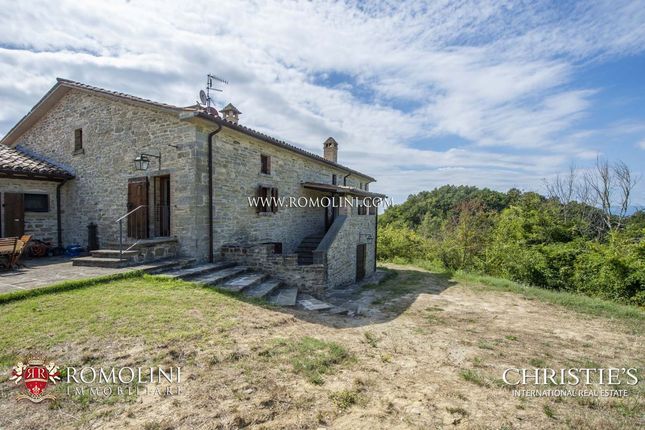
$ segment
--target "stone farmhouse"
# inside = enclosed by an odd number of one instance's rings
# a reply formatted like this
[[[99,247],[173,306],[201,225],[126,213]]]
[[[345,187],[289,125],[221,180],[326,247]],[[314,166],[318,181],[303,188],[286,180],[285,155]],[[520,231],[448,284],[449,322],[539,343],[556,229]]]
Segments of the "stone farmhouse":
[[[62,248],[76,243],[92,251],[92,255],[75,259],[73,264],[110,266],[131,265],[172,258],[190,258],[197,262],[230,261],[265,271],[285,283],[315,293],[327,288],[350,284],[373,273],[376,266],[377,211],[373,200],[385,196],[368,191],[374,178],[337,163],[338,144],[332,137],[323,142],[323,157],[239,124],[239,111],[230,104],[220,111],[199,106],[181,107],[160,103],[59,78],[54,86],[0,141],[0,237],[28,234]],[[313,198],[329,206],[278,204],[280,198]]]

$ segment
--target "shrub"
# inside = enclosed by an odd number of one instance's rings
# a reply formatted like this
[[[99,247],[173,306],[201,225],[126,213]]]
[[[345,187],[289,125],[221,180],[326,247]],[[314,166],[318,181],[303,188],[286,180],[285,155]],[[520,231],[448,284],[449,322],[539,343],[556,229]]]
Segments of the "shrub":
[[[389,225],[383,227],[379,227],[378,234],[378,259],[390,261],[398,257],[399,261],[404,262],[410,262],[417,259],[423,259],[427,257],[429,248],[429,241],[415,232],[405,227],[400,227]]]

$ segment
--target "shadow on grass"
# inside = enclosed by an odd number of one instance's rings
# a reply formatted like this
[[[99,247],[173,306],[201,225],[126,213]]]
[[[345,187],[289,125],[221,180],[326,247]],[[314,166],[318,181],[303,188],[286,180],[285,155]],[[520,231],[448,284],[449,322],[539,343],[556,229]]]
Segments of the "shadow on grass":
[[[350,316],[343,314],[335,315],[322,311],[309,311],[296,308],[275,306],[265,300],[248,298],[241,293],[234,293],[222,291],[211,287],[206,287],[233,298],[271,310],[291,315],[298,319],[309,322],[337,328],[345,328],[358,327],[382,323],[395,319],[409,308],[421,294],[432,294],[437,295],[457,283],[451,279],[449,274],[432,273],[424,270],[411,267],[401,268],[391,268],[379,267],[379,269],[387,272],[385,277],[377,284],[369,284],[354,288],[357,292],[347,301],[352,303],[349,309],[356,310],[357,302],[369,311],[365,314],[356,316]]]

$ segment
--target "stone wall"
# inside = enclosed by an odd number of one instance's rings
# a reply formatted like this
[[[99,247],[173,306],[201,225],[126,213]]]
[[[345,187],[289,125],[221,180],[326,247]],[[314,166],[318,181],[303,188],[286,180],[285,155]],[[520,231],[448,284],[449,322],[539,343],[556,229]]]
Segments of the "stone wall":
[[[326,286],[326,272],[324,264],[319,264],[299,266],[296,254],[274,254],[274,244],[260,244],[249,246],[242,246],[230,245],[221,247],[221,256],[226,260],[249,267],[258,271],[270,274],[290,286],[298,287],[300,291],[320,295]]]
[[[334,232],[335,227],[333,224],[329,231],[334,234],[333,241],[325,246],[324,240],[315,253],[325,252],[327,285],[332,286],[340,286],[350,284],[356,281],[357,248],[358,244],[366,244],[366,254],[365,273],[366,277],[374,272],[375,252],[375,231],[376,219],[375,215],[358,215],[358,208],[348,209],[334,222],[340,224],[338,231]]]
[[[57,229],[56,182],[43,181],[0,178],[0,194],[2,192],[0,208],[0,224],[2,224],[2,231],[0,231],[0,236],[5,236],[4,229],[4,192],[17,193],[23,193],[44,194],[48,195],[49,203],[49,210],[46,212],[25,212],[25,234],[32,235],[34,239],[39,239],[45,241],[51,241],[55,246],[57,243]]]
[[[16,142],[18,146],[34,152],[72,171],[77,176],[62,187],[62,227],[64,246],[72,243],[87,244],[87,225],[92,222],[98,224],[98,233],[101,246],[118,241],[118,225],[114,221],[127,212],[127,190],[129,178],[147,176],[150,181],[149,202],[154,202],[153,176],[170,175],[170,202],[171,236],[177,237],[180,255],[195,257],[200,262],[208,257],[208,171],[207,136],[216,126],[179,119],[176,114],[119,101],[79,90],[71,90],[44,116]],[[278,188],[280,197],[323,197],[327,194],[301,188],[302,181],[332,183],[332,175],[337,175],[337,184],[342,184],[345,171],[224,127],[215,137],[213,154],[214,218],[214,251],[216,255],[223,245],[249,246],[269,242],[282,242],[284,254],[292,254],[304,237],[324,232],[325,208],[280,208],[277,213],[258,213],[249,204],[248,197],[255,197],[259,185]],[[143,152],[151,154],[162,153],[161,170],[153,157],[148,171],[135,171],[133,159]],[[74,152],[74,132],[78,127],[83,129],[83,151]],[[262,154],[271,156],[271,174],[260,172]],[[347,185],[356,187],[367,182],[367,178],[353,174],[348,177]],[[346,246],[354,252],[356,243],[352,236]]]
[[[214,241],[216,250],[225,245],[248,245],[266,242],[281,242],[285,253],[292,253],[306,236],[324,233],[325,208],[280,208],[277,213],[256,213],[255,208],[249,206],[248,197],[256,197],[256,191],[260,185],[277,188],[280,197],[303,197],[321,198],[329,194],[303,189],[301,182],[315,182],[331,184],[333,174],[337,175],[337,182],[342,185],[344,171],[302,156],[232,130],[226,128],[215,137],[214,164],[214,173],[213,178],[215,193],[214,199],[215,227]],[[269,175],[261,173],[261,155],[271,156],[271,171]],[[354,175],[348,177],[348,185],[358,187],[360,182],[368,182],[365,178]]]
[[[92,222],[97,224],[101,246],[118,240],[118,227],[115,220],[127,212],[127,196],[128,178],[169,174],[171,191],[171,235],[180,237],[180,252],[186,255],[206,257],[207,249],[199,241],[205,235],[204,220],[197,222],[198,217],[205,217],[206,207],[203,195],[197,193],[195,183],[202,180],[194,166],[196,156],[199,151],[195,126],[180,120],[173,114],[137,106],[72,89],[42,118],[18,140],[17,145],[47,158],[72,170],[77,176],[62,187],[63,239],[65,246],[72,243],[87,244],[87,225]],[[160,150],[162,158],[162,170],[158,170],[157,159],[151,158],[149,171],[135,171],[133,160],[142,152],[157,154]],[[83,129],[83,152],[74,152],[74,132],[78,127]],[[150,205],[153,191],[151,178],[150,193]]]

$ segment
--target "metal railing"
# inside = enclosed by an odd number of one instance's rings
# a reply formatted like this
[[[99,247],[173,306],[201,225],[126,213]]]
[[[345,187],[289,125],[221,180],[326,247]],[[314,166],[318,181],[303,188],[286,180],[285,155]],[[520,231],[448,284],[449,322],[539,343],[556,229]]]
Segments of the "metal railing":
[[[127,218],[128,222],[128,236],[137,239],[147,237],[147,227],[148,229],[147,221],[148,217],[147,211],[148,205],[140,205],[119,218],[115,222],[119,223],[119,259],[123,260],[123,220]],[[125,250],[129,250],[139,242],[137,241]]]

